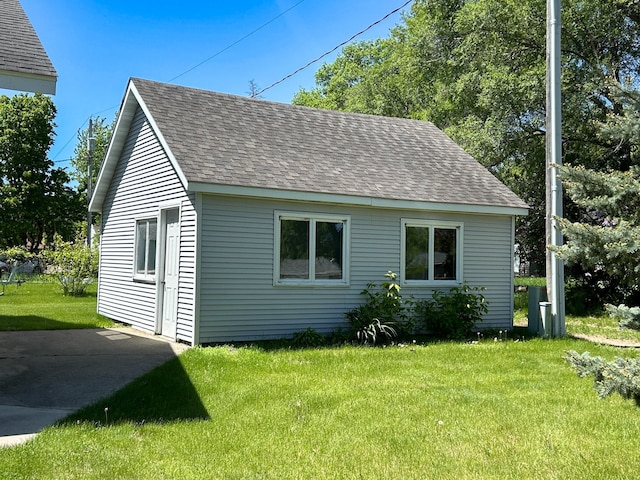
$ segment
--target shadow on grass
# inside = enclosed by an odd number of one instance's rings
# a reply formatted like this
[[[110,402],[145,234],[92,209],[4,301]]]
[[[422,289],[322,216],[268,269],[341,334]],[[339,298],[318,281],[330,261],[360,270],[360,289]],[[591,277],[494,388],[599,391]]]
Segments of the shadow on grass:
[[[188,374],[184,369],[180,358],[176,357],[129,384],[112,395],[78,411],[57,423],[62,426],[84,422],[93,423],[97,425],[110,425],[124,423],[142,424],[147,423],[164,423],[189,420],[209,420],[210,416]]]
[[[0,315],[0,331],[16,331],[39,330],[51,330],[74,329],[96,328],[96,322],[67,322],[53,319],[36,315]]]

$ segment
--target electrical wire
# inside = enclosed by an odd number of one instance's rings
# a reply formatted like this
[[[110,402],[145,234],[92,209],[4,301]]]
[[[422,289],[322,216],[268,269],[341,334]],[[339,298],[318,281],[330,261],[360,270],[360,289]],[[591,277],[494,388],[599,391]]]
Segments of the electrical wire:
[[[404,4],[390,12],[383,17],[352,36],[332,49],[326,52],[315,59],[309,62],[305,65],[299,68],[292,73],[287,75],[281,79],[262,89],[252,94],[251,97],[256,98],[266,91],[282,83],[327,56],[339,49],[375,26],[379,24],[414,1],[415,0],[407,0]]]
[[[199,67],[225,52],[235,46],[264,28],[283,16],[290,11],[305,1],[306,0],[301,0],[296,3],[276,16],[253,30],[234,42],[228,45],[204,60],[185,71],[167,81],[166,83],[171,83],[183,76]],[[63,146],[52,159],[55,160],[59,154],[60,155],[73,139],[75,139],[77,135],[73,135]],[[104,112],[118,107],[117,105],[92,114],[91,116],[96,116]],[[78,132],[88,123],[88,117],[78,129]]]
[[[339,49],[396,13],[401,10],[415,0],[408,0],[403,4],[396,8],[349,38],[286,76],[266,87],[250,95],[254,98],[289,79]],[[305,1],[301,0],[287,9],[234,42],[225,47],[204,60],[167,81],[166,83],[171,83],[220,55],[264,28],[272,23]],[[62,152],[76,136],[72,136],[52,159],[54,160]],[[111,107],[98,113],[100,113],[116,107]],[[86,119],[80,129],[87,123]]]
[[[65,163],[69,163],[74,159],[70,158],[65,158],[67,159],[50,160],[56,165]]]
[[[183,76],[201,66],[216,57],[230,49],[244,40],[248,38],[272,23],[305,1],[306,0],[301,0],[281,13],[242,37],[204,60],[180,74],[167,81],[167,83],[171,83],[177,79]]]
[[[52,158],[51,160],[55,162],[57,158],[64,150],[75,137],[76,139],[76,135],[70,137],[67,141],[58,151]],[[82,125],[81,127],[78,128],[82,128]]]

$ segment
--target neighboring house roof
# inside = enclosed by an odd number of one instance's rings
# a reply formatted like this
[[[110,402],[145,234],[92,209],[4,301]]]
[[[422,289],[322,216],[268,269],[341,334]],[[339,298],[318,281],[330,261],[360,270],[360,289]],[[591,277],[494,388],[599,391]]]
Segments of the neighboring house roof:
[[[0,0],[0,88],[50,94],[55,94],[56,88],[57,74],[32,25],[18,0]]]
[[[91,209],[99,211],[121,151],[129,125],[138,105],[142,108],[167,152],[186,188],[193,191],[403,208],[418,208],[493,213],[526,214],[528,206],[487,170],[430,122],[316,109],[229,95],[131,78],[121,109],[121,114],[91,202]]]

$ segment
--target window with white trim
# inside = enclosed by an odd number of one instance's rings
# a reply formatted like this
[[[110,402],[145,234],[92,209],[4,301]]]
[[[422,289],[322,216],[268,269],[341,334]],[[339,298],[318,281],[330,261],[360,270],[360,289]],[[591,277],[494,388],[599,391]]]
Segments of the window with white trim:
[[[401,278],[404,283],[440,283],[453,282],[460,283],[462,279],[462,224],[450,222],[434,222],[403,219],[401,239],[402,244],[401,253]]]
[[[156,260],[157,230],[157,218],[149,218],[147,219],[141,219],[136,221],[136,231],[134,267],[134,278],[144,280],[155,280]]]
[[[333,216],[329,215],[276,212],[275,219],[275,258],[274,279],[277,284],[346,284],[348,276],[348,256],[349,218],[344,216]]]

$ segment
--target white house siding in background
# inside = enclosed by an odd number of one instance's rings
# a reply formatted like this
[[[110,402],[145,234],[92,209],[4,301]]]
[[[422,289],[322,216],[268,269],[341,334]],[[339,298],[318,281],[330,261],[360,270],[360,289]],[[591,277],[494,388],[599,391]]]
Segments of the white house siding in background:
[[[471,285],[486,287],[485,296],[490,304],[490,312],[483,321],[481,327],[511,328],[513,315],[512,302],[512,218],[508,216],[457,214],[316,204],[202,194],[201,262],[199,327],[201,343],[263,338],[279,338],[310,327],[325,333],[345,325],[344,312],[363,301],[360,293],[369,282],[381,283],[387,270],[400,271],[401,218],[464,222],[463,268],[464,280]],[[350,215],[350,285],[328,286],[292,286],[274,285],[274,211]],[[433,290],[425,287],[404,287],[403,296],[428,297]],[[437,288],[447,291],[449,286]]]
[[[189,342],[193,341],[196,218],[194,206],[195,195],[188,196],[142,110],[138,108],[136,112],[104,203],[102,220],[101,249],[99,276],[98,313],[113,319],[152,333],[156,331],[158,284],[134,281],[134,243],[136,219],[158,217],[161,206],[169,204],[180,207],[180,243],[179,298],[177,320],[177,338]],[[157,251],[162,251],[159,245]]]

